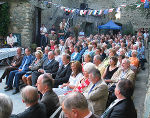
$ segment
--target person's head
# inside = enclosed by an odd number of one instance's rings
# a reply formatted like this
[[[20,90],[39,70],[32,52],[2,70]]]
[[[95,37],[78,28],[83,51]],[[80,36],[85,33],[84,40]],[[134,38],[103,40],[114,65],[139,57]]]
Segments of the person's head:
[[[99,70],[95,68],[91,70],[89,75],[89,79],[93,84],[97,83],[101,78],[101,75]]]
[[[48,59],[50,60],[54,59],[55,53],[54,55],[54,51],[50,51],[49,53],[48,51]]]
[[[119,81],[116,86],[115,90],[115,94],[118,99],[121,98],[119,99],[126,98],[131,98],[132,94],[133,96],[134,87],[133,83],[129,80],[128,79],[124,79],[124,80]]]
[[[129,69],[130,67],[130,61],[129,60],[125,58],[125,59],[122,60],[122,69],[125,70]]]
[[[134,46],[133,44],[133,50],[137,50],[138,48],[139,47],[135,44]]]
[[[31,53],[31,49],[30,48],[26,48],[25,51],[25,53],[28,57]]]
[[[49,90],[51,90],[53,88],[54,80],[53,80],[51,75],[49,74],[43,74],[39,76],[36,84],[38,91],[39,91],[43,94]]]
[[[115,56],[116,53],[115,49],[109,49],[109,55],[110,57]]]
[[[37,103],[38,103],[38,101],[39,97],[37,88],[31,86],[27,86],[25,87],[21,90],[21,94],[23,103],[25,103],[27,105],[31,106]]]
[[[92,45],[95,49],[97,47],[97,43],[96,42],[92,42]]]
[[[55,45],[55,41],[51,40],[50,41],[50,45],[53,46]]]
[[[74,50],[75,52],[79,52],[79,47],[77,46],[75,46]]]
[[[42,48],[41,47],[37,47],[36,50],[37,51],[38,50],[42,50]]]
[[[37,50],[35,53],[35,55],[37,59],[41,59],[43,56],[43,52],[41,50]]]
[[[21,55],[22,51],[22,49],[23,48],[19,47],[17,49],[17,54],[20,55]]]
[[[99,55],[95,55],[93,59],[94,64],[97,66],[103,61],[101,56]]]
[[[86,62],[86,63],[91,61],[91,56],[89,54],[85,54],[87,55],[84,55],[84,62]]]
[[[50,52],[50,47],[46,46],[44,52],[46,52],[44,53],[48,55],[49,50]]]
[[[92,51],[93,46],[92,45],[88,45],[88,50],[91,51]]]
[[[96,48],[95,54],[98,55],[100,55],[101,51],[101,49],[100,48]]]
[[[121,65],[122,61],[125,57],[124,55],[123,55],[119,55],[118,57],[118,61],[119,61]]]
[[[62,59],[63,65],[68,65],[66,64],[70,63],[70,55],[66,54],[64,54],[63,56],[62,54]]]
[[[56,56],[60,55],[60,50],[59,49],[55,49],[54,53],[55,53]]]
[[[65,115],[65,117],[70,118],[83,118],[87,115],[89,114],[88,103],[85,97],[82,93],[76,92],[72,92],[70,93],[67,95],[66,95],[64,100],[62,104],[62,109]],[[85,114],[85,116],[82,115]]]
[[[10,116],[12,112],[13,108],[13,104],[12,101],[9,96],[6,95],[2,93],[0,93],[0,118],[10,118]]]
[[[75,61],[71,63],[71,67],[72,71],[75,76],[80,73],[82,73],[82,67],[80,62],[79,61]]]
[[[85,77],[89,77],[89,73],[90,73],[92,69],[95,69],[95,65],[93,63],[89,62],[90,63],[86,63],[83,67],[83,74]]]
[[[9,37],[12,37],[14,35],[11,33],[9,33]]]
[[[110,58],[110,60],[109,64],[112,65],[116,65],[118,61],[118,58],[114,56]]]
[[[136,50],[132,50],[132,55],[131,53],[132,57],[137,57],[137,51]]]

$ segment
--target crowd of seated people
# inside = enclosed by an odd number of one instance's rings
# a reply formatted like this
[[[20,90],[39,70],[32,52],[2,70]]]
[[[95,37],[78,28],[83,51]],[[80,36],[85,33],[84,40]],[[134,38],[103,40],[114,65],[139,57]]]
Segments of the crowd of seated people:
[[[111,94],[114,101],[117,97],[114,92],[118,82],[124,80],[128,80],[134,85],[136,80],[135,76],[138,72],[139,68],[144,69],[144,63],[146,62],[144,46],[144,38],[143,36],[119,35],[111,35],[97,34],[94,36],[90,35],[90,37],[80,36],[76,39],[72,34],[66,39],[64,39],[63,33],[58,33],[61,35],[57,40],[52,38],[48,39],[49,44],[44,47],[38,47],[33,55],[31,52],[30,48],[26,48],[24,57],[23,58],[18,65],[13,61],[11,66],[12,70],[6,68],[5,73],[1,78],[1,82],[5,77],[7,72],[6,84],[5,91],[9,91],[15,88],[14,94],[19,93],[19,83],[22,79],[25,86],[29,85],[34,87],[38,87],[39,92],[43,95],[41,101],[47,106],[49,106],[46,99],[46,92],[49,91],[48,95],[52,94],[51,96],[55,97],[55,101],[59,102],[58,98],[62,100],[66,97],[65,96],[73,92],[79,92],[85,96],[90,107],[89,108],[95,115],[101,116],[105,110],[110,96]],[[44,78],[53,78],[52,82],[48,82],[48,80],[41,80]],[[47,107],[47,116],[51,115],[50,111]],[[58,104],[55,104],[55,109],[53,112],[60,106]],[[42,91],[39,87],[45,87]]]

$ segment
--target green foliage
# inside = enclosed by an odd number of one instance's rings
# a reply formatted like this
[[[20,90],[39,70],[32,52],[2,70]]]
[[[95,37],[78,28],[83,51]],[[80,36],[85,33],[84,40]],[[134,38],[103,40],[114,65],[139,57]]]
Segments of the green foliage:
[[[8,3],[3,3],[5,4],[0,5],[0,35],[2,36],[6,36],[8,32],[8,29],[10,21],[9,7]]]

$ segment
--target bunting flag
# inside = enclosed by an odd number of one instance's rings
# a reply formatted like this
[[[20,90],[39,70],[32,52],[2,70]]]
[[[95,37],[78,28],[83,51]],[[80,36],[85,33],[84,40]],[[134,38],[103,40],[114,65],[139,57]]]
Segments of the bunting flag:
[[[87,14],[87,15],[91,15],[93,11],[94,10],[89,10]]]
[[[108,14],[108,9],[104,10],[104,13],[105,15]]]
[[[141,2],[145,3],[146,0],[141,0]],[[150,0],[147,0],[149,1],[150,1]]]
[[[121,11],[121,7],[117,7],[119,8],[116,8],[116,12],[120,12]]]
[[[149,1],[147,0],[145,0],[144,7],[145,8],[149,8]]]
[[[114,8],[110,8],[112,9],[109,9],[108,13],[109,11],[109,13],[113,12]]]
[[[98,10],[94,10],[93,13],[94,16],[96,16]]]
[[[100,16],[103,12],[103,10],[99,10],[98,12],[98,16]]]
[[[137,7],[135,8],[140,8],[141,6],[141,4],[137,4]]]
[[[126,5],[121,5],[121,7],[126,7]]]
[[[87,11],[88,10],[80,10],[80,15],[83,16],[81,15],[86,15]]]

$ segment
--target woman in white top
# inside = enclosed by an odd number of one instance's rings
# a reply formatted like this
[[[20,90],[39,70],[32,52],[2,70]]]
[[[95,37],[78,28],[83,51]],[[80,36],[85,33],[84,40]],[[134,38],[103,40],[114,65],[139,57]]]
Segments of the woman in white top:
[[[65,83],[61,85],[57,88],[53,88],[53,90],[57,95],[61,95],[67,93],[68,91],[72,91],[77,85],[81,78],[83,77],[82,72],[82,67],[80,63],[81,62],[75,61],[71,63],[72,74],[71,75],[68,82],[69,83]]]
[[[14,38],[11,32],[8,37],[7,35],[7,44],[11,47],[13,47],[13,45],[15,42],[15,36]]]

